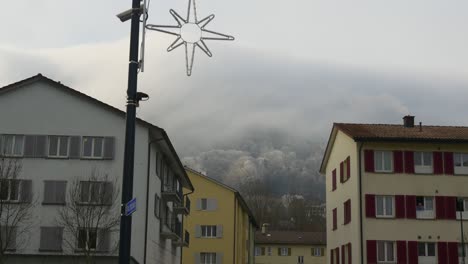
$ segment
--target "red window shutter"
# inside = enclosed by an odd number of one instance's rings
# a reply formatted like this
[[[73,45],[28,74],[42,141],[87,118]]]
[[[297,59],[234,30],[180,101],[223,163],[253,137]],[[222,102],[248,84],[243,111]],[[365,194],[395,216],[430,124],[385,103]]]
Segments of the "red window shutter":
[[[407,195],[406,198],[406,217],[409,219],[416,219],[416,196],[412,195]]]
[[[336,252],[336,263],[339,264],[340,262],[340,250],[338,246],[335,250]]]
[[[333,209],[332,214],[333,212],[333,230],[336,230],[337,228],[337,209],[335,209],[337,208]]]
[[[458,243],[456,242],[448,242],[448,258],[449,264],[457,264],[459,263],[458,258]]]
[[[393,157],[394,165],[394,172],[397,173],[403,173],[403,152],[401,151],[394,151],[393,153],[394,159]]]
[[[443,159],[442,152],[433,152],[433,170],[434,174],[443,174]]]
[[[340,165],[340,182],[343,183],[344,181],[344,162],[341,162]]]
[[[346,202],[347,212],[347,223],[350,223],[351,221],[351,201],[350,199]]]
[[[377,248],[376,241],[374,240],[367,240],[367,263],[370,264],[377,264]]]
[[[404,153],[405,169],[405,173],[412,174],[414,173],[414,152],[410,151],[405,151]]]
[[[365,150],[364,153],[365,168],[365,172],[373,172],[375,171],[374,164],[374,151],[372,150]]]
[[[437,246],[438,264],[448,264],[447,246],[447,242],[439,242],[438,241]]]
[[[444,168],[445,174],[449,175],[453,175],[454,173],[454,163],[453,152],[444,152]]]
[[[345,251],[346,253],[345,249],[345,245],[342,245],[341,248],[342,264],[346,264],[345,262],[346,260],[346,258]]]
[[[402,195],[396,195],[395,198],[395,214],[396,218],[405,218],[405,197]]]
[[[336,170],[335,168],[332,172],[332,191],[336,190],[337,186],[336,177]]]
[[[397,264],[407,264],[407,250],[406,241],[397,241]]]
[[[446,206],[445,197],[443,196],[437,196],[435,197],[436,205],[436,219],[444,219],[446,218],[445,213],[445,204]]]
[[[445,208],[446,211],[445,212],[446,219],[456,220],[456,213],[457,207],[456,209],[457,203],[457,198],[455,197],[446,197],[445,200],[446,203]]]
[[[334,251],[332,248],[330,251],[330,264],[334,264]]]
[[[408,263],[411,264],[418,264],[418,245],[416,241],[408,241]]]
[[[376,217],[375,200],[375,195],[371,194],[366,194],[365,198],[366,208],[366,217],[370,218],[374,218]]]
[[[351,243],[348,243],[348,248],[347,246],[348,252],[348,264],[352,264],[352,254]]]
[[[347,179],[349,179],[351,175],[351,171],[350,166],[351,168],[350,163],[350,157],[348,156],[346,161],[347,167],[346,166],[347,174]]]

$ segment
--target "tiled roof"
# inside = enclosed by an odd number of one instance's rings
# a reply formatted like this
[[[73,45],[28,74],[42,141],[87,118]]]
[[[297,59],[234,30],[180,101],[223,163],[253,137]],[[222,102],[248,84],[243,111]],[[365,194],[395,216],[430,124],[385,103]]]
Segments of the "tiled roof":
[[[283,244],[288,245],[286,244],[301,245],[326,245],[326,232],[310,232],[288,231],[270,231],[264,234],[258,230],[255,235],[255,243],[262,244]]]
[[[468,142],[468,127],[448,126],[428,126],[424,125],[422,126],[416,125],[413,127],[405,127],[402,125],[380,124],[359,124],[335,123],[335,127],[351,137],[357,141],[385,140],[394,141],[430,141],[463,142]]]

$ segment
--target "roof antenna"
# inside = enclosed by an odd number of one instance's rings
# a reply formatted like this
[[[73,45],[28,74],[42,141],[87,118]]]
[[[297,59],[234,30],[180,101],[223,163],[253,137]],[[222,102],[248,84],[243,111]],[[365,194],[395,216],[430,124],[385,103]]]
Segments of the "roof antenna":
[[[419,122],[419,131],[422,132],[422,122]]]

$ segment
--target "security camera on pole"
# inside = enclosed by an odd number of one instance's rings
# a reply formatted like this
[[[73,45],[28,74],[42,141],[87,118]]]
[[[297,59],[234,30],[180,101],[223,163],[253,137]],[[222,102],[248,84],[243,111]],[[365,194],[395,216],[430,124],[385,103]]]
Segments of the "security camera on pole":
[[[195,0],[189,0],[187,16],[185,20],[172,9],[170,12],[177,22],[177,26],[169,26],[147,25],[148,12],[150,0],[132,0],[132,8],[117,15],[120,20],[124,22],[131,19],[131,24],[130,47],[128,81],[126,113],[126,128],[124,154],[121,208],[119,259],[119,264],[128,264],[130,260],[131,236],[132,218],[131,214],[136,210],[136,201],[133,196],[134,157],[135,147],[135,132],[136,108],[141,100],[149,98],[147,94],[137,92],[137,79],[139,71],[144,72],[144,53],[146,29],[154,30],[178,36],[168,49],[169,52],[180,46],[185,44],[187,76],[191,76],[195,51],[195,47],[199,47],[206,54],[210,57],[213,56],[203,40],[234,40],[233,37],[205,29],[205,28],[213,19],[215,15],[211,15],[199,21],[197,18]],[[139,37],[140,23],[143,23],[141,49],[141,54],[139,58]],[[142,14],[144,19],[139,21]]]

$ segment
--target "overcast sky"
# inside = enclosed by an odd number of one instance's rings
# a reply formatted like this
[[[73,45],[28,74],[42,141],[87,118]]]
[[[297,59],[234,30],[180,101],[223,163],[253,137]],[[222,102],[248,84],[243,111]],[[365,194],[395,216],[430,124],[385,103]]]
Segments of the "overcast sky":
[[[150,94],[150,100],[141,104],[138,115],[167,129],[176,146],[186,152],[194,141],[206,149],[227,139],[237,138],[254,129],[275,129],[296,136],[322,141],[326,141],[332,122],[361,122],[400,123],[404,114],[415,114],[416,120],[428,124],[468,125],[467,105],[468,91],[468,1],[400,0],[385,1],[376,0],[337,1],[331,0],[235,0],[197,0],[199,18],[215,13],[216,17],[207,28],[236,36],[235,42],[207,42],[215,57],[209,58],[197,51],[192,78],[185,76],[184,52],[181,48],[167,54],[166,49],[174,38],[155,32],[148,32],[146,60],[146,71],[139,76],[139,89]],[[129,23],[121,23],[114,15],[130,7],[131,0],[25,0],[21,1],[1,1],[0,36],[0,86],[40,73],[115,106],[123,110],[127,79],[129,35]],[[171,7],[182,14],[186,12],[187,0],[151,0],[149,23],[157,24],[175,24],[168,11]]]

